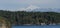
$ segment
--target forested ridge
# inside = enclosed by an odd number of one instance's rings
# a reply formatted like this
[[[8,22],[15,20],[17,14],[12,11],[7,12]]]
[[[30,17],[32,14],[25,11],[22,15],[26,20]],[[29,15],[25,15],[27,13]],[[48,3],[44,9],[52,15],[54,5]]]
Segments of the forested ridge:
[[[0,10],[0,16],[1,16],[8,19],[10,21],[11,21],[12,24],[16,25],[16,24],[20,25],[23,24],[21,25],[26,24],[36,24],[47,23],[45,24],[54,23],[60,23],[60,13],[52,12],[30,12],[18,11],[6,11]]]

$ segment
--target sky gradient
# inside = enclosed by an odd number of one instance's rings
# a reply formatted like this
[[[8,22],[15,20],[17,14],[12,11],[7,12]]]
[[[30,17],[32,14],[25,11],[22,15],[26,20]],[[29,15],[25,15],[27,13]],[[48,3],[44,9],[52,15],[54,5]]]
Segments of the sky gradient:
[[[11,10],[15,10],[21,8],[25,8],[31,5],[40,7],[41,8],[60,8],[60,0],[0,0],[0,11],[1,9],[6,10],[6,9],[9,10],[7,9]]]

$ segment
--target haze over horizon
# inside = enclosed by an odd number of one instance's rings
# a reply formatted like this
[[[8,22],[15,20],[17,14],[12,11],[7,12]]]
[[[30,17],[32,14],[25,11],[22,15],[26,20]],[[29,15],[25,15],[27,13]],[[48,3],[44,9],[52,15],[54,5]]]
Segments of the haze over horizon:
[[[0,10],[8,10],[15,11],[24,10],[31,9],[32,10],[37,8],[58,8],[59,10],[60,6],[60,0],[0,0]],[[32,6],[31,7],[31,5],[32,5]],[[58,9],[56,9],[56,10],[57,10]]]

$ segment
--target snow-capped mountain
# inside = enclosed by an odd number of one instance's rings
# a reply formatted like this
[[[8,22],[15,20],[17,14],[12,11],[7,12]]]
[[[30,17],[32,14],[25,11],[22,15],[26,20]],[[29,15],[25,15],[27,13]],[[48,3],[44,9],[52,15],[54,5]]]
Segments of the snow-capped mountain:
[[[31,5],[30,6],[25,8],[21,8],[20,11],[32,11],[36,9],[37,9],[41,8],[36,6]]]
[[[20,11],[24,11],[31,12],[31,11],[36,12],[60,12],[60,9],[58,8],[41,8],[37,6],[29,5],[31,6],[27,6],[29,7],[19,9]]]
[[[21,11],[32,12],[60,12],[60,8],[42,8],[37,6],[31,5],[30,6],[23,8],[13,10],[15,9],[7,9],[7,11]]]

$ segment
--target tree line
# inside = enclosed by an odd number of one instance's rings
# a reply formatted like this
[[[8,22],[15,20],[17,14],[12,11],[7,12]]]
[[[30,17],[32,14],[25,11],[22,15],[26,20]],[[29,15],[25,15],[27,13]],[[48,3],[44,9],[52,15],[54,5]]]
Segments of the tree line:
[[[9,20],[12,24],[17,25],[30,24],[39,24],[44,23],[48,24],[53,23],[60,23],[60,13],[52,12],[31,12],[19,11],[8,11],[0,10],[0,16],[1,16]]]

